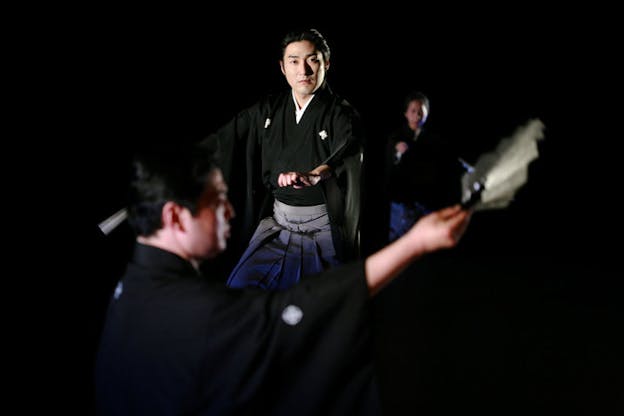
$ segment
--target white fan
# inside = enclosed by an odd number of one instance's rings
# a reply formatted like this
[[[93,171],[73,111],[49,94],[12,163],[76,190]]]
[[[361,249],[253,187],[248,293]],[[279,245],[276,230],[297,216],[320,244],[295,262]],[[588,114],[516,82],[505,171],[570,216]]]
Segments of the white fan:
[[[501,140],[494,151],[486,153],[480,156],[474,166],[467,166],[467,171],[462,177],[462,205],[477,210],[506,208],[513,199],[516,193],[528,180],[528,165],[539,156],[537,141],[544,138],[543,130],[545,126],[539,119],[533,119],[516,129],[512,136]]]

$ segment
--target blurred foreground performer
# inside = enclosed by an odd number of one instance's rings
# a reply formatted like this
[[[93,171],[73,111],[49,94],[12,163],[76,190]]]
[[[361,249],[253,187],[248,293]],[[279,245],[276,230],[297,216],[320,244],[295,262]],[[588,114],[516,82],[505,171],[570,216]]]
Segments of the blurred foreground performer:
[[[96,360],[96,395],[98,414],[103,415],[258,415],[377,415],[381,411],[375,380],[369,311],[371,297],[415,260],[427,253],[455,246],[469,224],[470,212],[455,206],[435,212],[423,218],[402,238],[363,260],[339,266],[310,278],[287,290],[233,289],[224,286],[222,277],[211,273],[210,262],[225,249],[234,212],[221,171],[214,162],[211,151],[202,147],[176,146],[159,151],[149,152],[135,160],[129,195],[128,220],[137,236],[133,255],[111,298]]]

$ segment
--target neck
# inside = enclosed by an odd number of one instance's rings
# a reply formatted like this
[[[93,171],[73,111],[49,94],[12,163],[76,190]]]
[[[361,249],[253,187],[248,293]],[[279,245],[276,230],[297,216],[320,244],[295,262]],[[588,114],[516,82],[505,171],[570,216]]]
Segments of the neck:
[[[310,94],[302,95],[296,93],[298,92],[293,91],[293,94],[295,98],[295,102],[297,103],[298,109],[302,108],[312,99],[313,95],[314,94]]]

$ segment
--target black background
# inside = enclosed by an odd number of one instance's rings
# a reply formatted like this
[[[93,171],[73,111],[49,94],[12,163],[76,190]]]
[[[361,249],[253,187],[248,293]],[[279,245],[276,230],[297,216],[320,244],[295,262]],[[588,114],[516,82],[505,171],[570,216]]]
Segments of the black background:
[[[279,18],[262,9],[215,12],[161,9],[84,11],[80,19],[56,27],[57,36],[43,41],[54,62],[53,93],[64,96],[73,115],[56,117],[60,126],[67,122],[66,138],[55,142],[62,151],[72,152],[71,163],[58,162],[70,198],[85,201],[77,222],[77,273],[55,285],[73,298],[63,310],[71,341],[63,351],[77,366],[69,374],[71,395],[58,397],[63,406],[92,410],[92,362],[106,302],[128,255],[131,239],[125,227],[104,238],[95,224],[123,206],[127,163],[134,149],[155,140],[193,140],[203,137],[267,92],[287,87],[278,67],[280,38],[292,27],[316,27],[326,37],[332,50],[329,84],[359,110],[367,124],[369,155],[379,154],[385,133],[402,121],[401,105],[404,94],[416,88],[430,96],[432,109],[427,127],[453,141],[470,162],[531,118],[538,117],[546,124],[545,140],[540,143],[540,158],[531,165],[528,183],[506,210],[476,213],[461,246],[418,263],[376,298],[374,323],[377,334],[381,389],[387,414],[443,414],[460,410],[516,414],[542,409],[587,411],[622,405],[621,311],[618,302],[623,290],[617,273],[621,223],[618,142],[622,133],[614,126],[621,108],[616,61],[618,50],[613,13],[599,8],[549,11],[527,4],[497,8],[455,7],[435,13],[414,7],[355,8],[343,16],[327,15],[326,5],[291,5],[280,12],[288,16]],[[363,246],[370,252],[378,247],[375,191],[368,188]],[[324,8],[318,17],[311,16],[316,6]],[[368,165],[374,171],[377,162],[372,155]]]

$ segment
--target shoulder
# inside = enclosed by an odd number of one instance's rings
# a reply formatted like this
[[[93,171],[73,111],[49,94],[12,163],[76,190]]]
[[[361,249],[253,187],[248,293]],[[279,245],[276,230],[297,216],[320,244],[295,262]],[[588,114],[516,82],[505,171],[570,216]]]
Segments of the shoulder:
[[[245,116],[251,119],[267,117],[275,111],[275,109],[281,106],[286,102],[285,100],[290,96],[289,92],[273,92],[265,95],[250,105],[249,105],[239,112],[239,116]]]
[[[324,102],[328,106],[329,106],[335,111],[343,114],[359,116],[357,109],[345,98],[339,94],[335,93],[326,83],[325,87],[318,92],[318,96],[319,100]]]
[[[347,121],[352,122],[360,122],[361,116],[358,110],[346,99],[340,96],[335,95],[330,99],[328,101],[328,105],[330,109],[331,114],[335,119]]]
[[[280,106],[284,105],[288,99],[291,99],[291,91],[281,91],[279,92],[271,92],[267,94],[261,99],[256,103],[256,107],[261,110],[268,110],[270,111]]]

